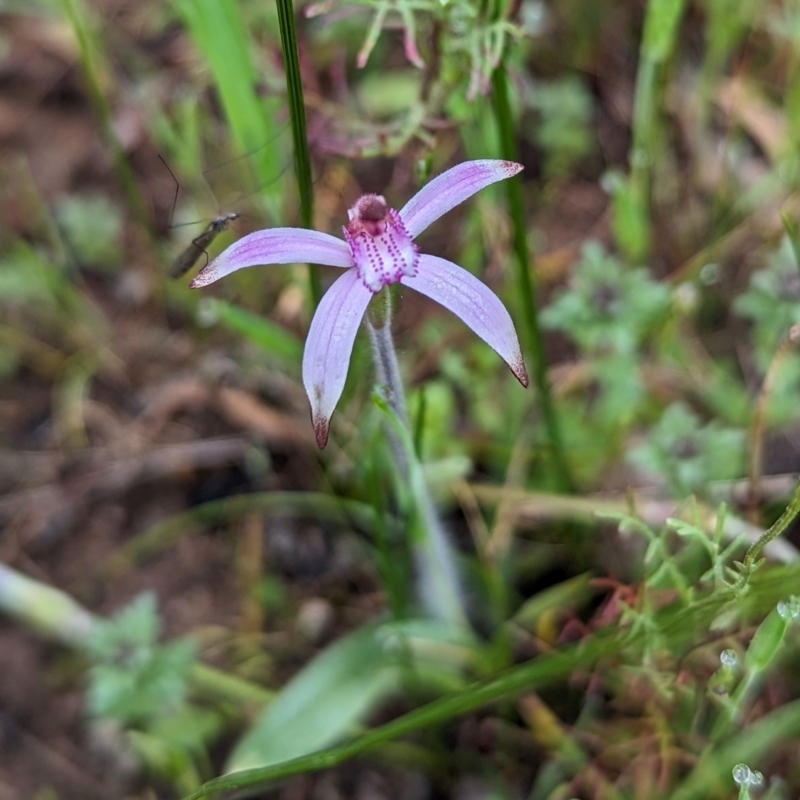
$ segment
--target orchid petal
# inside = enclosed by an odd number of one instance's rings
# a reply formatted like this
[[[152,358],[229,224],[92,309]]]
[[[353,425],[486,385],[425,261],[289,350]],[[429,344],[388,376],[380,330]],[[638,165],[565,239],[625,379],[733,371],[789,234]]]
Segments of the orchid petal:
[[[275,228],[253,232],[240,239],[225,250],[212,262],[203,269],[191,283],[192,289],[208,285],[233,272],[250,266],[277,264],[308,263],[347,268],[353,266],[351,251],[345,242],[326,233],[296,228]]]
[[[368,304],[374,295],[362,282],[356,270],[352,269],[337,279],[323,297],[312,320],[307,338],[302,367],[303,382],[311,405],[313,425],[318,444],[322,448],[326,446],[331,417],[343,390],[356,334]]]
[[[425,185],[400,211],[400,215],[412,239],[417,236],[438,218],[482,189],[498,181],[514,176],[523,169],[522,165],[511,161],[487,159],[464,162],[446,171]]]
[[[499,298],[487,287],[470,273],[450,261],[430,255],[421,255],[418,274],[412,277],[404,276],[401,283],[434,300],[458,316],[482,339],[500,355],[523,386],[528,387],[528,378],[520,346],[511,317]]]

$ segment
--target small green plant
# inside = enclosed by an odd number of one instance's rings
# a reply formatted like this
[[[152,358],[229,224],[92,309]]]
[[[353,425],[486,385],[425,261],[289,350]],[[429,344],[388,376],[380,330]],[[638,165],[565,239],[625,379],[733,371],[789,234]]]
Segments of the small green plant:
[[[777,349],[793,325],[800,323],[800,273],[790,238],[785,235],[778,249],[769,257],[767,266],[753,273],[747,291],[736,299],[733,309],[741,316],[753,321],[753,342],[756,361],[760,371],[765,372]]]
[[[119,265],[123,221],[121,211],[108,198],[95,194],[69,195],[60,200],[56,210],[56,218],[61,232],[71,253],[81,266],[93,267],[108,272]]]
[[[577,76],[568,76],[551,82],[536,83],[529,90],[528,105],[539,114],[540,119],[533,132],[533,139],[545,152],[547,157],[545,170],[548,177],[556,178],[568,175],[578,160],[590,153],[594,145],[594,138],[590,127],[593,111],[592,97],[583,82]]]
[[[155,597],[151,592],[141,595],[111,620],[99,622],[88,643],[88,651],[93,661],[89,674],[89,711],[95,717],[113,719],[127,726],[147,726],[162,717],[177,714],[185,704],[189,672],[198,657],[195,642],[184,640],[159,645],[161,626],[157,611]]]
[[[670,303],[670,293],[666,287],[653,280],[645,269],[629,269],[618,259],[607,253],[598,242],[590,242],[584,246],[582,258],[576,268],[568,288],[559,293],[551,305],[543,311],[541,318],[544,326],[564,332],[577,346],[600,386],[602,395],[598,413],[601,419],[623,426],[633,420],[644,396],[640,366],[645,344],[667,313]]]
[[[650,431],[646,441],[632,450],[629,457],[631,462],[645,471],[663,479],[674,497],[682,498],[692,493],[704,493],[709,481],[730,479],[742,475],[744,464],[744,435],[742,431],[726,428],[714,420],[704,425],[689,407],[679,402],[671,405],[663,413],[659,421]]]
[[[599,242],[589,242],[584,247],[581,260],[575,270],[569,287],[560,293],[542,315],[545,326],[565,332],[587,357],[602,358],[612,355],[635,356],[668,308],[670,295],[666,287],[653,280],[646,269],[629,269],[618,259],[606,252]]]
[[[206,745],[218,735],[223,721],[219,714],[188,702],[189,677],[198,660],[197,644],[188,638],[160,644],[161,625],[154,593],[143,593],[112,619],[97,621],[86,644],[86,651],[92,661],[89,671],[88,712],[96,719],[109,721],[125,731],[128,743],[142,764],[151,772],[173,783],[181,794],[197,788],[209,769]]]

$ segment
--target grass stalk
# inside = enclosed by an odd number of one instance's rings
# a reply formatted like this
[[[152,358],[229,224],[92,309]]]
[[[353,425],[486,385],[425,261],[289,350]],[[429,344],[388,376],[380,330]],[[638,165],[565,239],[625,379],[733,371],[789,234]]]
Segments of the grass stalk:
[[[746,571],[748,572],[755,568],[765,547],[784,533],[800,513],[800,485],[798,485],[787,508],[774,524],[748,549],[743,563]]]
[[[103,135],[112,152],[115,170],[122,190],[131,211],[135,218],[148,232],[152,233],[147,210],[140,193],[126,153],[115,131],[111,109],[100,76],[97,36],[90,26],[90,17],[78,0],[62,0],[62,4],[68,17],[78,43],[82,68],[93,107],[98,117]]]
[[[517,176],[504,182],[508,197],[513,233],[513,245],[517,258],[517,279],[524,316],[526,349],[533,362],[533,374],[539,397],[552,455],[559,490],[572,491],[573,484],[559,423],[548,381],[543,337],[538,317],[537,287],[532,277],[532,258],[528,246],[521,184]],[[512,161],[518,161],[518,154],[515,138],[515,127],[509,100],[508,79],[502,62],[492,74],[492,95],[495,114],[499,130],[503,158]]]
[[[350,742],[277,764],[229,774],[206,783],[184,800],[198,800],[224,790],[265,785],[274,781],[331,768],[372,751],[391,741],[436,726],[494,703],[513,698],[524,692],[536,692],[560,680],[565,680],[579,672],[589,675],[599,660],[627,649],[635,663],[647,638],[635,635],[628,628],[607,627],[574,645],[540,655],[534,660],[509,668],[496,677],[475,684],[461,692],[438,699],[358,736]],[[800,701],[778,708],[705,753],[672,797],[684,800],[709,796],[735,764],[744,760],[755,761],[777,744],[800,734]],[[736,596],[733,592],[717,592],[715,596],[675,608],[668,607],[653,613],[652,632],[666,649],[675,651],[694,647],[692,631],[706,630]],[[782,584],[794,585],[797,570],[790,570],[783,578],[770,575],[752,583],[742,613],[746,615],[773,603],[785,588]]]
[[[300,215],[302,227],[309,228],[313,227],[313,186],[310,154],[308,144],[304,99],[293,5],[292,0],[276,0],[286,81],[287,95],[290,114],[294,154],[295,171],[300,201]],[[321,278],[317,265],[309,265],[310,288],[313,306],[316,307],[322,295]]]
[[[276,179],[282,168],[282,157],[280,148],[265,146],[279,135],[278,115],[282,104],[280,100],[260,97],[257,89],[259,78],[252,54],[253,48],[239,3],[221,3],[216,0],[171,0],[173,6],[184,22],[201,54],[210,66],[219,100],[236,146],[241,154],[247,153],[259,186],[261,198],[271,218],[278,220],[282,182]]]
[[[533,661],[509,669],[501,676],[473,686],[463,692],[441,698],[408,713],[380,727],[368,731],[351,742],[267,767],[244,770],[217,778],[205,784],[184,800],[198,800],[221,791],[261,785],[292,776],[328,769],[369,752],[400,737],[436,726],[446,720],[473,712],[489,704],[513,697],[523,691],[534,691],[570,674],[580,667],[588,668],[601,657],[612,652],[617,642],[613,636],[597,636],[593,642],[547,654]]]
[[[629,158],[630,165],[629,208],[638,212],[642,232],[635,247],[628,247],[630,257],[640,259],[646,256],[650,248],[650,230],[651,180],[654,155],[657,151],[657,117],[659,105],[659,84],[663,66],[673,52],[686,4],[686,0],[648,0],[635,89],[631,151]]]
[[[181,538],[209,526],[224,524],[228,525],[253,513],[288,518],[310,518],[330,524],[373,532],[378,524],[374,510],[366,504],[321,493],[273,491],[232,496],[206,502],[154,524],[131,539],[109,559],[104,569],[105,573],[112,578],[124,573],[128,568],[174,544]],[[395,521],[385,516],[379,524],[391,529]]]

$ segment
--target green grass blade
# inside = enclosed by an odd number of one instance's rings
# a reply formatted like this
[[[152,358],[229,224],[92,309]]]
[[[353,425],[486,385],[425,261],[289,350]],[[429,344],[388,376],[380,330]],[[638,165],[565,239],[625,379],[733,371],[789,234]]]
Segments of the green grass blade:
[[[787,507],[778,519],[748,550],[743,564],[747,570],[754,569],[764,549],[768,544],[780,536],[786,531],[800,513],[800,485],[798,485]]]
[[[240,11],[239,4],[209,0],[173,0],[173,5],[186,24],[198,48],[210,65],[219,94],[224,113],[230,124],[235,142],[242,153],[251,153],[259,185],[265,186],[274,181],[282,167],[279,148],[262,146],[274,137],[278,127],[275,120],[279,107],[279,101],[266,101],[258,96],[256,89],[258,78],[252,57],[252,49]],[[270,184],[277,198],[280,181]],[[277,214],[277,207],[270,210]]]
[[[408,532],[418,563],[418,581],[424,604],[434,617],[445,621],[455,630],[467,629],[469,625],[455,552],[440,521],[430,493],[429,485],[422,467],[415,454],[412,436],[405,422],[390,403],[379,397],[374,397],[373,401],[385,417],[390,430],[396,438],[397,448],[393,447],[393,460],[394,478],[399,497],[407,488],[409,501]]]
[[[90,15],[80,0],[60,0],[71,24],[78,43],[82,68],[86,80],[88,92],[99,120],[103,135],[112,152],[117,176],[131,211],[139,222],[143,224],[146,230],[150,231],[149,218],[125,150],[116,133],[111,109],[101,79],[101,60],[98,37],[92,28]]]
[[[781,211],[781,218],[788,238],[791,246],[796,265],[800,271],[800,230],[796,221],[787,212]]]
[[[345,500],[321,493],[291,492],[264,492],[235,496],[207,502],[173,516],[148,528],[131,540],[109,560],[107,568],[112,574],[165,548],[199,526],[209,526],[227,523],[256,511],[263,514],[293,518],[308,518],[371,531],[376,526],[375,513],[371,507],[357,501]]]
[[[573,485],[559,424],[549,385],[543,339],[538,317],[537,287],[531,277],[532,261],[528,246],[521,184],[516,176],[504,182],[508,197],[513,233],[513,244],[517,259],[517,279],[523,309],[526,335],[524,339],[529,356],[533,363],[533,374],[541,405],[559,487],[562,491],[570,491]],[[514,123],[509,100],[508,81],[504,65],[500,64],[492,76],[492,92],[495,114],[500,134],[503,159],[518,162]]]
[[[763,759],[770,759],[775,748],[796,740],[800,734],[800,701],[796,700],[782,706],[752,723],[722,746],[704,756],[683,784],[670,796],[670,800],[705,800],[705,798],[733,796],[734,786],[732,771],[735,765],[743,762],[756,769]]]
[[[304,228],[313,227],[313,185],[306,127],[305,108],[292,0],[276,0],[279,21],[281,44],[284,61],[288,101],[289,105],[294,149],[294,158],[300,205],[301,222]],[[318,267],[309,264],[309,274],[312,303],[315,308],[322,296],[321,279]]]
[[[631,222],[637,231],[636,236],[628,237],[623,243],[631,260],[638,261],[646,257],[650,247],[650,222],[649,218],[651,177],[652,165],[658,148],[657,135],[657,114],[661,73],[663,65],[673,52],[686,4],[686,0],[648,0],[636,82],[630,160],[629,198],[621,191],[620,201],[627,203],[629,213],[635,213]]]
[[[226,766],[226,773],[272,765],[319,750],[345,737],[383,700],[401,688],[402,670],[395,651],[387,646],[386,632],[380,626],[370,625],[337,640],[304,667],[277,695],[253,726],[238,742]]]
[[[329,768],[371,751],[399,737],[440,724],[454,717],[472,712],[496,701],[512,697],[525,690],[534,691],[570,675],[579,667],[589,669],[598,659],[614,650],[618,643],[614,636],[597,636],[593,641],[571,647],[563,651],[542,655],[536,660],[511,669],[497,678],[478,684],[467,690],[435,701],[400,717],[385,725],[370,731],[349,743],[271,766],[238,772],[209,781],[184,800],[197,800],[221,791],[261,785],[280,779]]]

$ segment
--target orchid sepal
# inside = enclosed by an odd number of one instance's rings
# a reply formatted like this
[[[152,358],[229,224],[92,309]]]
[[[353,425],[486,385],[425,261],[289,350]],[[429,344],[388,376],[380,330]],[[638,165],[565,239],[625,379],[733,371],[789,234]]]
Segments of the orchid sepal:
[[[327,443],[331,417],[343,391],[352,352],[358,328],[373,294],[362,282],[356,270],[348,270],[335,281],[322,298],[310,325],[303,357],[302,370],[303,381],[311,406],[312,424],[319,447],[324,448]]]
[[[519,342],[511,317],[498,296],[468,271],[445,259],[423,254],[420,258],[419,272],[416,276],[402,278],[401,283],[430,298],[456,315],[484,341],[504,360],[523,387],[528,387],[529,380]]]
[[[412,238],[415,238],[431,224],[453,208],[487,186],[518,174],[523,168],[521,164],[504,160],[487,159],[464,162],[446,171],[426,184],[399,212],[406,229]]]
[[[238,270],[252,266],[300,263],[310,263],[343,268],[353,267],[352,254],[347,244],[340,239],[322,232],[292,228],[274,228],[254,232],[243,237],[225,250],[201,271],[191,283],[192,288],[204,287]]]

